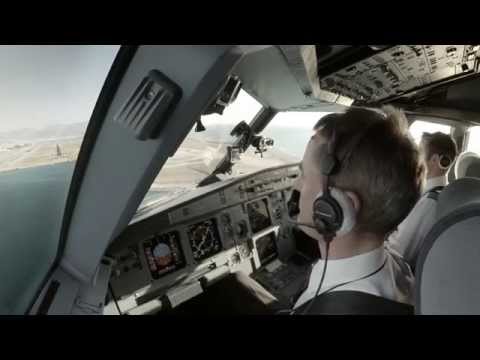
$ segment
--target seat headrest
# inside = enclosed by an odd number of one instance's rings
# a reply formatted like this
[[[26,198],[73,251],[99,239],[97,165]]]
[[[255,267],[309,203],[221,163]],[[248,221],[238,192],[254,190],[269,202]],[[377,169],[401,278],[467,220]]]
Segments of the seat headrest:
[[[470,178],[463,178],[455,181],[446,187],[439,196],[435,223],[426,237],[418,257],[416,268],[416,300],[415,313],[420,314],[480,314],[480,252],[480,179]]]
[[[455,164],[455,176],[457,180],[464,177],[473,177],[480,178],[480,157],[476,153],[470,152],[465,152],[460,154]]]

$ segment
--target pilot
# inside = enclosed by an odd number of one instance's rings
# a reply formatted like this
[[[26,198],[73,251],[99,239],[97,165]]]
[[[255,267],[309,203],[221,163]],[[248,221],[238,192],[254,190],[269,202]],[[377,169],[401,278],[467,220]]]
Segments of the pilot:
[[[381,111],[358,108],[350,109],[335,120],[321,129],[309,142],[303,160],[303,180],[300,199],[299,223],[308,224],[313,222],[314,202],[322,191],[326,178],[322,173],[322,165],[326,152],[333,152],[338,160],[337,168],[329,178],[330,186],[337,190],[331,192],[347,209],[342,227],[330,241],[328,263],[322,287],[318,290],[325,260],[319,260],[314,266],[307,289],[298,299],[295,308],[302,308],[317,294],[333,290],[354,290],[364,292],[402,303],[412,303],[413,274],[401,256],[384,245],[387,236],[407,215],[419,197],[424,169],[417,148],[408,134],[407,120],[399,110],[388,107]],[[318,241],[322,254],[326,253],[326,238],[315,229],[309,226],[300,225],[303,231]],[[333,145],[333,150],[326,150]]]
[[[420,195],[424,168],[420,161],[418,149],[409,136],[406,118],[400,111],[390,108],[380,111],[353,107],[327,124],[312,137],[308,144],[302,161],[303,175],[300,191],[300,212],[298,218],[299,227],[312,238],[316,239],[322,254],[326,254],[327,243],[329,239],[328,264],[323,275],[325,260],[320,258],[313,267],[307,286],[293,306],[293,313],[303,313],[314,298],[328,291],[353,290],[367,293],[402,303],[412,304],[413,276],[409,266],[398,253],[385,246],[387,235],[403,220],[413,207]],[[244,308],[245,313],[275,311],[284,305],[255,281],[243,273],[236,273],[236,282],[230,282],[231,289],[229,298]],[[333,237],[325,237],[314,224],[314,204],[328,182],[332,195],[342,204],[345,214],[343,224]],[[326,153],[338,159],[337,165],[329,176],[325,176]],[[322,287],[318,286],[323,276]]]
[[[436,195],[448,183],[447,174],[457,156],[457,146],[453,138],[449,135],[438,132],[434,133],[424,133],[420,145],[421,153],[427,168],[427,174],[425,186],[424,185],[422,196],[405,220],[399,225],[397,230],[389,236],[389,245],[401,254],[410,265],[412,269],[414,269],[418,254],[424,239],[426,235],[433,223],[436,205]]]

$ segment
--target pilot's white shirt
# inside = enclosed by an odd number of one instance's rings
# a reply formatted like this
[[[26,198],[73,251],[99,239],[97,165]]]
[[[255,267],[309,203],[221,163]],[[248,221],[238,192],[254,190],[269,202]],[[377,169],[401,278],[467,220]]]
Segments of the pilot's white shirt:
[[[428,198],[425,194],[430,190],[439,186],[447,186],[447,176],[441,176],[427,180],[422,196],[409,214],[399,226],[395,232],[391,234],[388,240],[392,248],[402,255],[412,268],[414,267],[422,244],[425,237],[433,225],[435,218],[436,204],[436,200]]]
[[[342,283],[353,281],[350,283],[331,290],[336,291],[346,290],[363,292],[382,297],[391,300],[404,303],[413,304],[413,292],[414,278],[409,266],[397,252],[389,248],[388,244],[384,244],[370,252],[347,258],[328,260],[326,273],[319,295]],[[294,308],[301,306],[314,297],[319,285],[323,270],[324,264],[324,260],[319,260],[314,266],[311,273],[309,283],[307,288],[298,299]],[[382,269],[373,275],[361,280],[355,281],[356,280],[373,273],[378,269]]]

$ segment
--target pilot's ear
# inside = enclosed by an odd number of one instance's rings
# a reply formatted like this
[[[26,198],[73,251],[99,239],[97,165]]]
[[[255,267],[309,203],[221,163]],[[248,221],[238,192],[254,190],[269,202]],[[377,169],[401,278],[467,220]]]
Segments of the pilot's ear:
[[[361,208],[361,202],[359,196],[354,192],[350,191],[346,191],[345,193],[349,199],[351,201],[356,212],[358,214]]]

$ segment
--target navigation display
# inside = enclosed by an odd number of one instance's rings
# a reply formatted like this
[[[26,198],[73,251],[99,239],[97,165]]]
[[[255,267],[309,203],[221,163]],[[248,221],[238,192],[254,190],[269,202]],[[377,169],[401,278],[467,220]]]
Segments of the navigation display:
[[[144,242],[143,246],[149,269],[153,278],[158,279],[168,273],[170,273],[185,266],[186,262],[180,246],[179,236],[178,232],[170,232],[165,234],[157,235]]]
[[[247,211],[252,230],[253,233],[256,233],[272,225],[272,224],[268,210],[268,206],[266,198],[261,200],[257,201],[247,204]]]
[[[261,266],[263,266],[267,264],[278,257],[278,253],[275,241],[275,234],[276,233],[272,232],[256,240],[256,246]]]
[[[216,254],[222,250],[222,246],[219,235],[217,225],[215,219],[210,219],[188,226],[188,234],[190,242],[192,248],[193,256],[196,261],[201,261]]]

